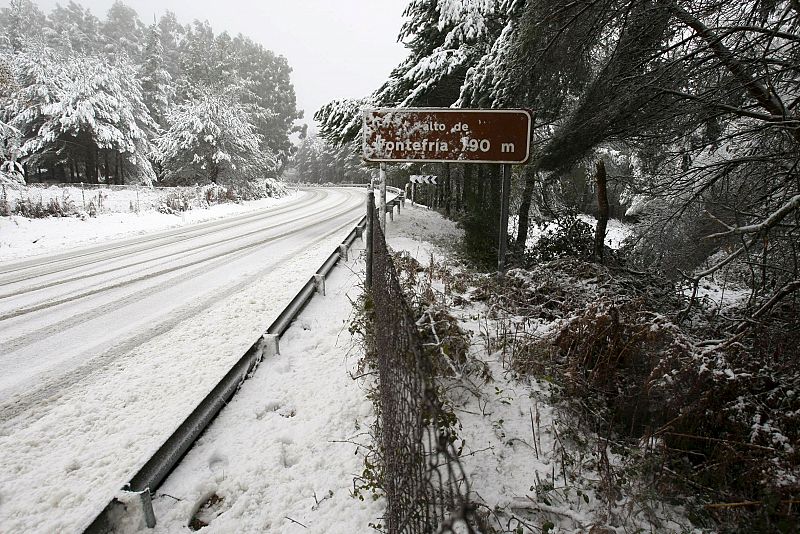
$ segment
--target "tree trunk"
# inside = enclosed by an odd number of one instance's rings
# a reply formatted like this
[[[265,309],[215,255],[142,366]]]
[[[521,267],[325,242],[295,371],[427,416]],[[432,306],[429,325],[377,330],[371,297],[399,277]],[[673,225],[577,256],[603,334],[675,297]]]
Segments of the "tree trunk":
[[[607,176],[604,162],[601,158],[596,165],[597,201],[598,199],[598,219],[595,234],[595,238],[593,260],[602,264],[603,262],[604,243],[609,215],[609,205],[607,193]]]
[[[463,212],[464,198],[464,164],[457,166],[457,175],[458,175],[456,183],[456,210],[459,214]]]
[[[103,172],[107,184],[116,183],[111,177],[110,168],[109,162],[108,151],[104,151],[104,168]]]
[[[86,149],[85,172],[88,183],[99,184],[98,176],[97,159],[96,148],[90,138],[86,143]]]
[[[521,250],[524,250],[528,232],[529,224],[529,215],[535,184],[537,172],[536,171],[536,166],[528,166],[524,168],[525,185],[522,193],[522,197],[518,215],[518,223],[516,243]]]
[[[452,198],[451,169],[451,166],[448,162],[445,166],[445,176],[444,180],[445,196],[445,211],[448,218],[451,214]]]

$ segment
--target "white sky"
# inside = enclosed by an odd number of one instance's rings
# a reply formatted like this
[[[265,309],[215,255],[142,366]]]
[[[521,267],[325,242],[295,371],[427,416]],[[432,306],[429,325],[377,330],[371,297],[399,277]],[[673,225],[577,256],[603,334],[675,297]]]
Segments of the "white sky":
[[[366,96],[379,87],[393,68],[405,58],[405,48],[396,41],[403,19],[402,14],[409,0],[197,0],[191,1],[165,0],[122,0],[135,9],[146,25],[166,11],[173,11],[183,25],[196,19],[209,21],[216,35],[226,30],[233,35],[242,33],[278,54],[285,56],[293,70],[292,77],[299,108],[305,111],[303,122],[312,123],[314,112],[325,103],[338,98],[356,98]],[[114,0],[77,0],[79,4],[89,9],[96,17],[103,19]],[[70,0],[34,0],[43,12],[50,12],[58,2],[65,6]]]

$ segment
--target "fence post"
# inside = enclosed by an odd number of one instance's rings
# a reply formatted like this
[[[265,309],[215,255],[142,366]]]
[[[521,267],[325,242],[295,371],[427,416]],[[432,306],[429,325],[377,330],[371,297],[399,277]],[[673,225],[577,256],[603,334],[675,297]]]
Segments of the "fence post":
[[[374,195],[372,187],[368,188],[367,203],[366,226],[366,288],[371,291],[373,278],[373,245],[374,205]]]
[[[85,212],[86,208],[85,197],[84,187],[84,183],[82,181],[81,183],[82,201],[83,205],[83,209]]]
[[[279,343],[279,336],[273,334],[265,333],[262,337],[262,357],[272,357],[280,354]]]

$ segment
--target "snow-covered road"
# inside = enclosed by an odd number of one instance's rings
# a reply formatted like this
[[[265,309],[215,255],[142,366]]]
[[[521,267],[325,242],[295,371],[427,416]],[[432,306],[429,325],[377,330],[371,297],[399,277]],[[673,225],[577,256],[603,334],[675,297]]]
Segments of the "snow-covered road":
[[[0,266],[0,478],[0,525],[12,531],[72,531],[83,527],[238,358],[251,345],[361,216],[364,190],[327,190],[313,190],[275,208],[79,250]]]

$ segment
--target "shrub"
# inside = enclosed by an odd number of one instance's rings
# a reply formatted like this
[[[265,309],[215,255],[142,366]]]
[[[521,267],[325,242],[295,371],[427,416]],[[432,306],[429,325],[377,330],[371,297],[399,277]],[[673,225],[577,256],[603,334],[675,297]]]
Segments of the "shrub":
[[[191,208],[190,200],[187,193],[177,188],[175,191],[171,191],[161,203],[158,208],[159,212],[167,214],[175,214],[187,211]]]
[[[558,217],[544,232],[537,241],[526,253],[526,259],[529,264],[549,261],[566,257],[570,257],[587,260],[592,255],[594,244],[594,228],[572,215]]]
[[[1,190],[0,195],[0,216],[8,216],[12,214],[12,211],[8,201],[5,185],[0,185]]]
[[[792,532],[799,518],[796,503],[800,494],[800,381],[796,348],[800,343],[800,321],[791,305],[754,330],[731,334],[729,322],[707,320],[715,314],[699,305],[693,321],[678,325],[669,318],[676,317],[684,305],[669,282],[648,276],[565,259],[537,265],[531,271],[513,270],[492,290],[483,291],[490,306],[535,322],[542,320],[553,326],[545,335],[513,335],[513,368],[521,374],[533,373],[562,384],[575,409],[605,432],[610,427],[634,449],[646,443],[648,451],[659,455],[641,466],[661,492],[700,494],[706,502],[722,504],[706,510],[726,531],[743,532],[757,524],[760,531]],[[725,503],[748,503],[740,506],[729,506]]]

